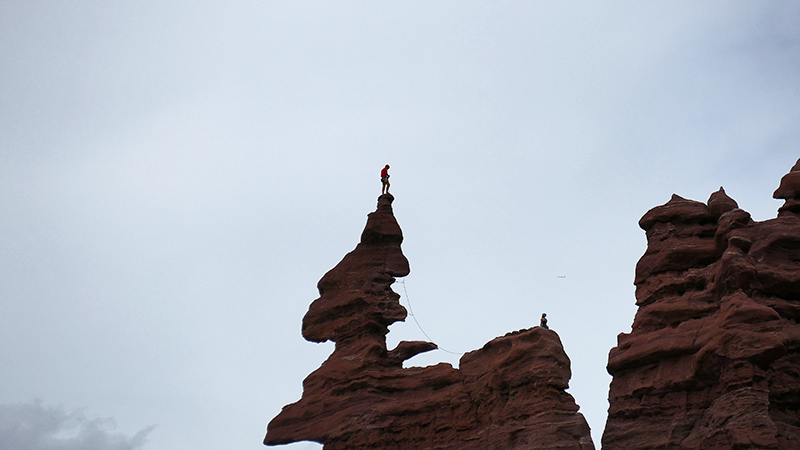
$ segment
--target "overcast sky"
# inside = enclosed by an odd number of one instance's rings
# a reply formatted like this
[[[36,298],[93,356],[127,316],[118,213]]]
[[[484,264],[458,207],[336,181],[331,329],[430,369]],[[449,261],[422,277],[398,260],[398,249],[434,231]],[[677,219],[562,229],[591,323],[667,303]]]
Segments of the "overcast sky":
[[[0,7],[0,430],[17,440],[3,448],[121,450],[260,449],[267,422],[286,404],[300,399],[302,380],[328,357],[333,345],[304,342],[299,327],[321,277],[353,249],[380,192],[379,170],[390,163],[395,215],[404,232],[411,274],[395,288],[430,337],[443,348],[408,361],[416,366],[451,361],[506,332],[534,326],[545,311],[572,361],[571,392],[588,420],[598,449],[607,410],[607,356],[619,333],[629,331],[635,312],[633,274],[646,242],[637,219],[675,194],[702,201],[721,186],[759,221],[774,217],[781,203],[770,197],[800,154],[800,3],[787,1],[539,2],[408,1],[404,2],[147,1],[141,2],[4,0]],[[388,341],[426,339],[411,318],[393,326]],[[301,442],[286,449],[315,449],[321,446]]]

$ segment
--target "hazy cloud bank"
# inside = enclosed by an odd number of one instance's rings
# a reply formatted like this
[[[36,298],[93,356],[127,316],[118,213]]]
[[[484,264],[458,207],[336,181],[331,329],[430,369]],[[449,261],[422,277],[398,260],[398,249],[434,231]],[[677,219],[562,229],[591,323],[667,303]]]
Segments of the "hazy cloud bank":
[[[28,403],[17,403],[0,405],[0,450],[132,450],[142,448],[148,435],[155,426],[150,426],[137,432],[131,437],[115,431],[116,424],[113,418],[87,418],[81,410],[65,411],[63,407],[45,407],[39,400]]]

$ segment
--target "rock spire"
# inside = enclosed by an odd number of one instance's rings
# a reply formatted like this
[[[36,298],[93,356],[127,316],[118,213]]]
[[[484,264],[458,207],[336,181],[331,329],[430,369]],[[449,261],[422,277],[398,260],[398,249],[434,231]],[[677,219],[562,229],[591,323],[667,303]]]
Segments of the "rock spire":
[[[405,319],[406,311],[390,287],[396,278],[409,274],[408,262],[401,251],[402,233],[392,211],[393,196],[385,194],[379,197],[377,210],[369,215],[360,243],[335,267],[322,277],[318,285],[320,297],[312,303],[303,321],[303,337],[313,342],[334,341],[337,345],[330,357],[304,380],[302,398],[296,403],[288,405],[269,424],[264,444],[275,445],[307,440],[323,443],[326,450],[423,449],[496,450],[534,449],[549,450],[594,450],[588,425],[567,389],[570,376],[570,362],[556,332],[538,327],[514,332],[492,340],[479,350],[470,352],[461,357],[459,370],[444,362],[434,366],[403,368],[403,361],[437,346],[429,342],[400,342],[394,350],[387,350],[385,337],[391,324]]]

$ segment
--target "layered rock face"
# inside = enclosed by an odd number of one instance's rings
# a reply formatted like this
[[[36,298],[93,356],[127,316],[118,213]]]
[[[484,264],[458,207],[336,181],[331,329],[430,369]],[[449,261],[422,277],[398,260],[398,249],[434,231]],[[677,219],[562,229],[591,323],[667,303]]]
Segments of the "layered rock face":
[[[686,449],[800,449],[800,233],[800,161],[782,180],[773,197],[786,200],[776,219],[756,223],[721,189],[712,195],[706,204],[673,196],[668,203],[652,209],[638,222],[647,235],[648,248],[636,267],[636,300],[639,307],[630,334],[621,334],[609,355],[608,372],[613,376],[609,396],[609,415],[602,442],[605,450]]]
[[[406,312],[390,284],[409,273],[408,263],[401,250],[402,232],[394,217],[391,205],[394,199],[389,193],[379,197],[377,210],[369,215],[366,227],[356,248],[321,279],[318,285],[320,297],[312,303],[303,321],[304,338],[314,342],[335,341],[335,351],[319,368],[305,379],[302,400],[287,406],[270,422],[264,444],[275,445],[307,440],[322,443],[326,450],[394,449],[407,450],[442,449],[481,450],[537,449],[548,450],[594,450],[589,427],[570,394],[565,392],[571,375],[570,362],[556,333],[539,327],[510,333],[487,343],[483,348],[463,355],[459,370],[445,363],[422,368],[403,368],[403,361],[436,347],[434,343],[402,341],[394,350],[387,350],[385,338],[390,324],[406,319]]]

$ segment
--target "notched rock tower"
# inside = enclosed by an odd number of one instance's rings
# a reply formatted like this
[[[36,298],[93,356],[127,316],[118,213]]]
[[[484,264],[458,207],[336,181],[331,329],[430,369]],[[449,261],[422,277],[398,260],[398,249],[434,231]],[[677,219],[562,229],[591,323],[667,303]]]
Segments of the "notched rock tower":
[[[571,374],[569,361],[556,332],[538,327],[514,332],[488,342],[482,349],[465,354],[461,359],[459,370],[445,363],[427,367],[402,368],[403,361],[437,346],[429,342],[400,342],[394,350],[387,350],[385,338],[390,324],[406,319],[406,311],[391,286],[395,279],[409,274],[409,265],[401,250],[403,236],[392,210],[393,195],[386,194],[379,196],[377,211],[370,213],[358,246],[318,282],[320,297],[313,302],[303,320],[302,335],[312,342],[335,341],[335,350],[327,360],[304,380],[302,398],[296,403],[288,405],[269,424],[264,444],[275,445],[307,440],[323,443],[325,450],[426,449],[493,450],[533,449],[550,450],[594,450],[589,428],[571,395],[566,392]]]
[[[786,200],[775,219],[755,223],[722,189],[712,194],[706,204],[673,196],[670,201],[647,212],[638,224],[646,231],[648,247],[635,269],[636,302],[639,307],[630,334],[621,334],[609,356],[608,371],[613,377],[609,397],[610,409],[602,443],[607,450],[682,449],[724,450],[735,449],[800,450],[800,248],[800,160],[782,180],[773,197]]]

